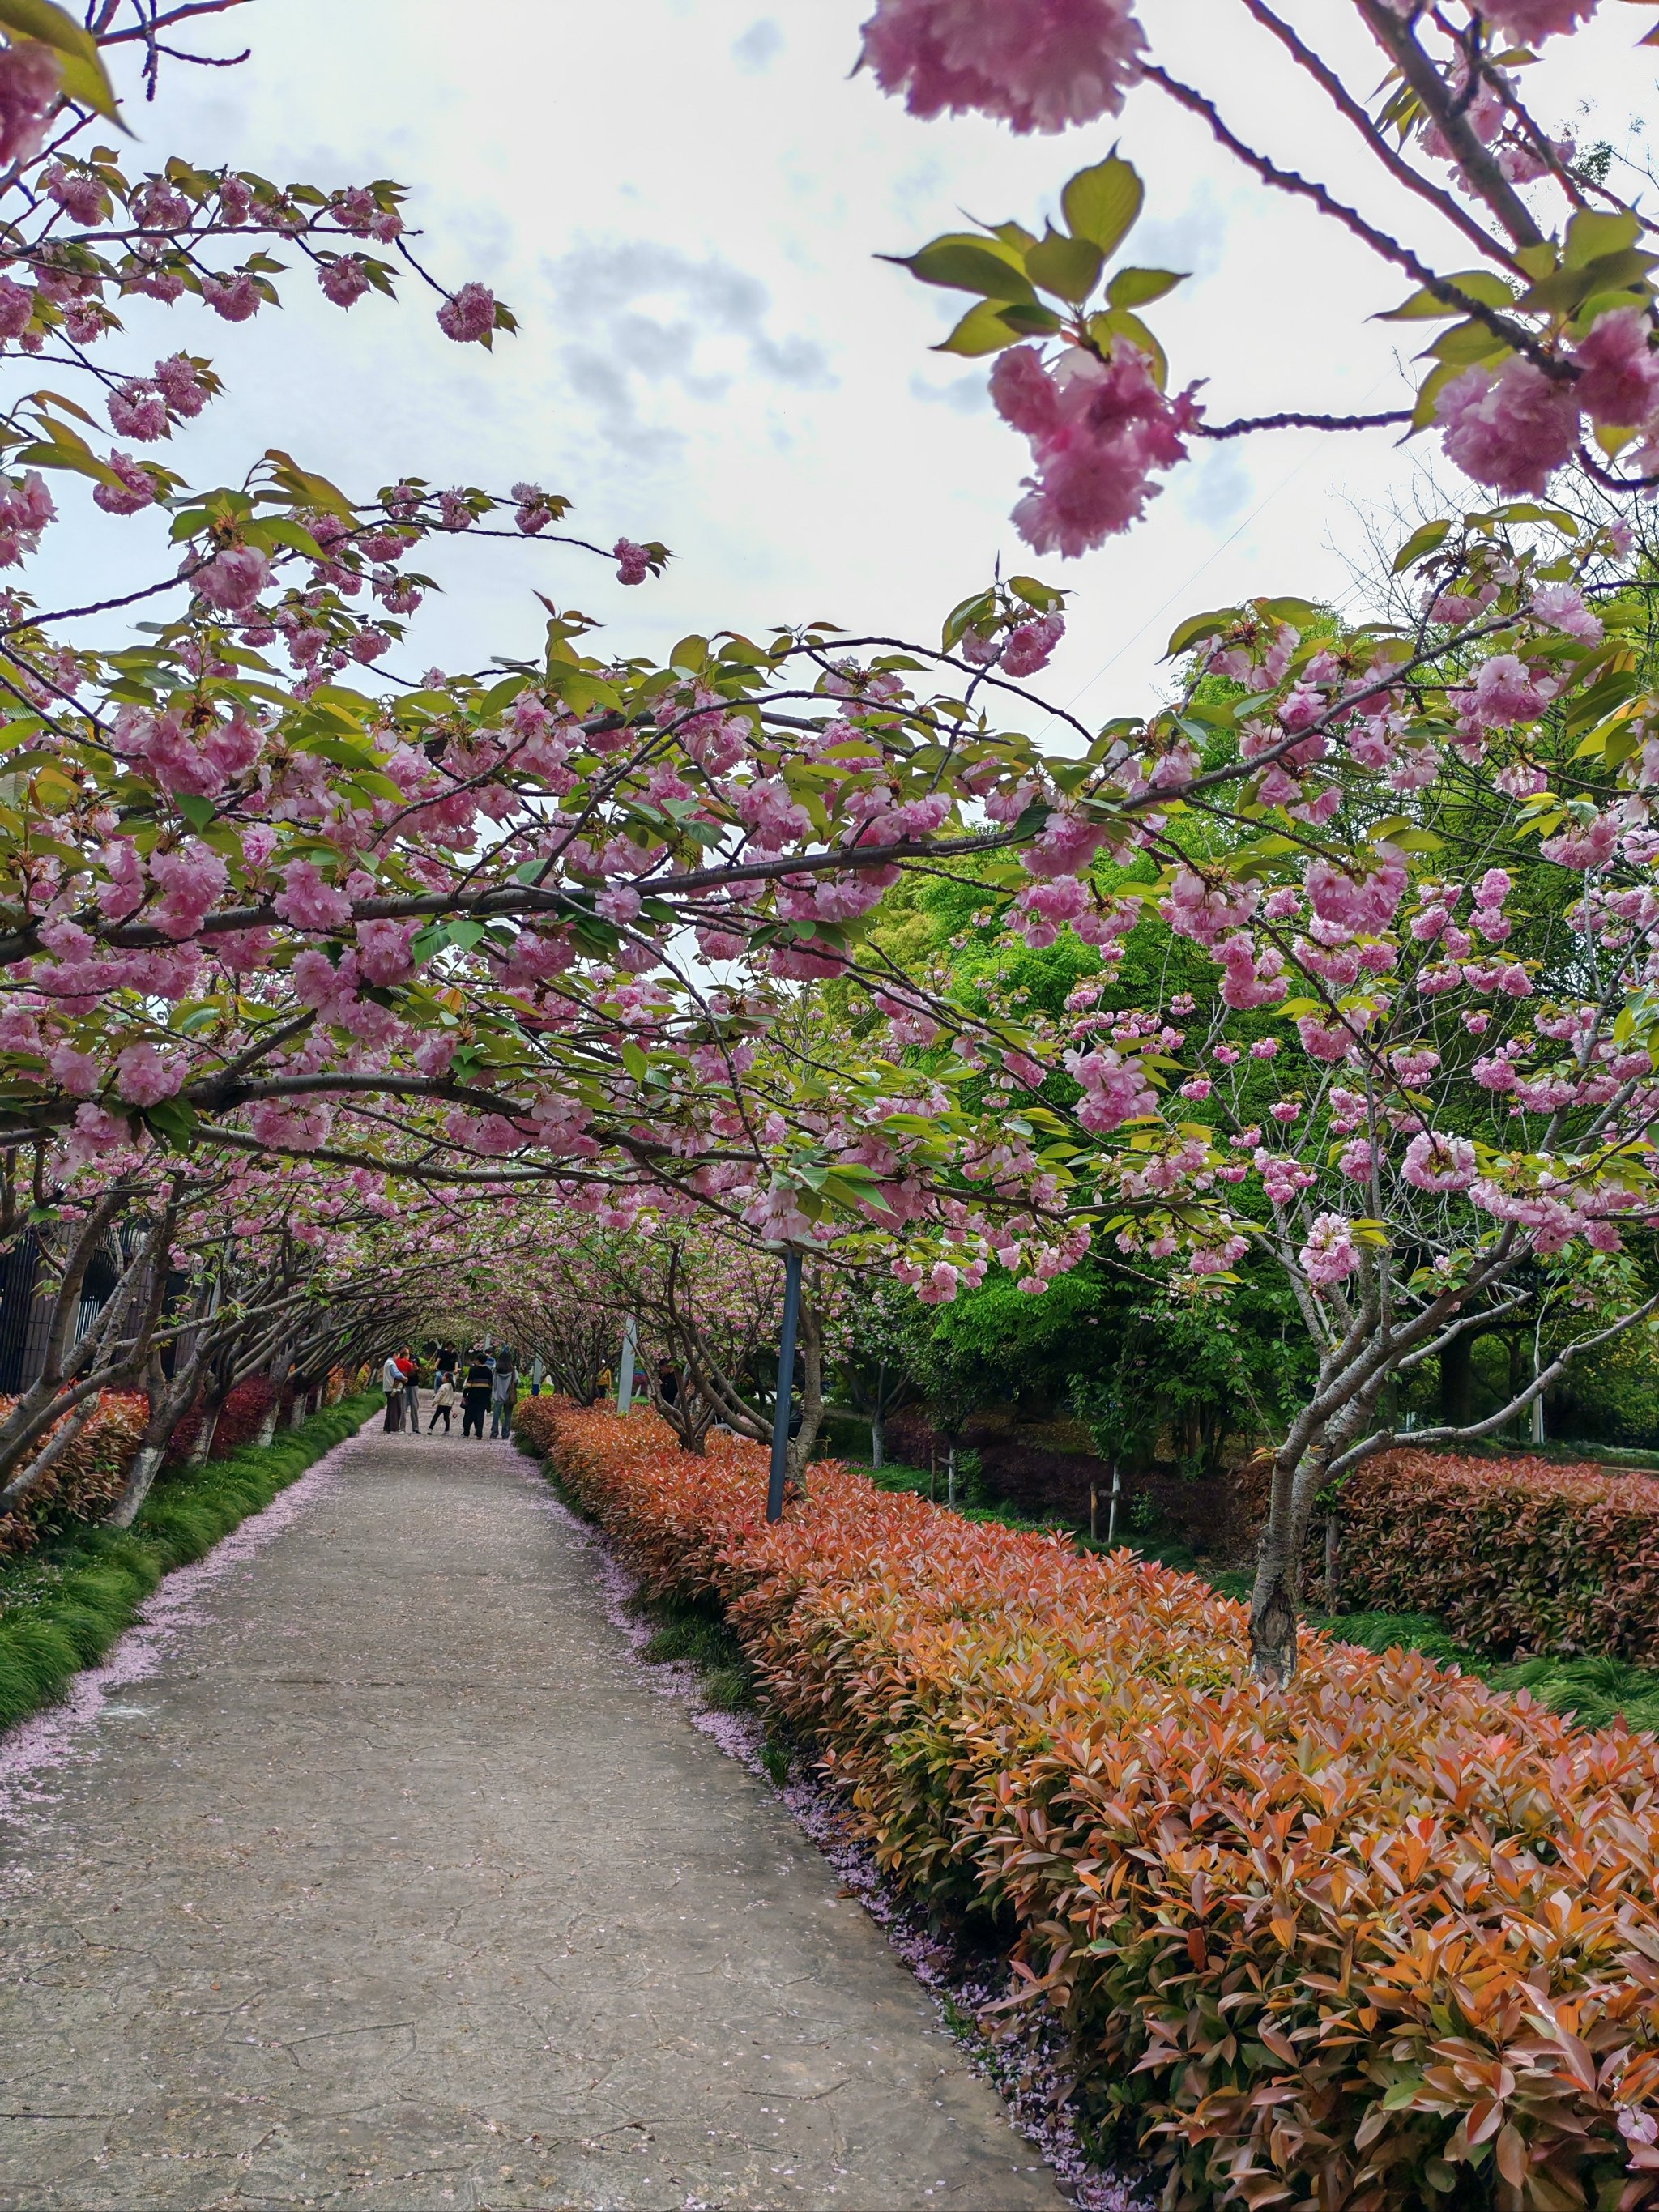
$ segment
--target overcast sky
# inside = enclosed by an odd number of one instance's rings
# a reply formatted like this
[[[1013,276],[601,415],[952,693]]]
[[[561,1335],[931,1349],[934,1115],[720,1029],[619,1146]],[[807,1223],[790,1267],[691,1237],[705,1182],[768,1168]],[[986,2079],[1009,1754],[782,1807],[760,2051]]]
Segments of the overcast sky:
[[[610,568],[556,549],[465,544],[443,550],[447,599],[419,619],[419,660],[457,667],[537,647],[539,589],[602,617],[618,652],[660,650],[683,632],[829,617],[851,628],[933,638],[944,611],[1004,565],[1030,566],[1008,522],[1027,453],[985,400],[985,368],[929,353],[963,303],[880,262],[973,216],[1039,222],[1067,175],[1120,142],[1150,186],[1129,258],[1193,274],[1152,312],[1178,382],[1205,376],[1216,418],[1294,404],[1350,411],[1401,404],[1397,327],[1366,320],[1411,288],[1333,225],[1240,173],[1192,119],[1150,88],[1133,96],[1121,125],[1026,140],[976,119],[922,125],[855,76],[860,0],[607,1],[262,0],[209,32],[222,52],[246,40],[254,58],[240,70],[173,70],[155,108],[132,107],[135,166],[175,152],[328,185],[390,175],[412,186],[422,251],[450,283],[482,278],[515,309],[522,330],[489,354],[447,343],[413,286],[398,308],[371,296],[343,315],[296,275],[285,310],[237,330],[188,307],[130,315],[132,363],[181,343],[213,356],[232,388],[179,449],[195,480],[234,479],[264,446],[283,447],[360,491],[406,473],[500,489],[528,477],[576,498],[573,526],[598,539],[661,538],[678,556],[666,581],[623,590]],[[1261,592],[1340,596],[1362,532],[1352,510],[1409,495],[1415,452],[1376,432],[1346,439],[1285,433],[1198,451],[1135,531],[1083,561],[1043,567],[1079,593],[1052,684],[1094,722],[1149,703],[1167,633],[1182,614]],[[1161,60],[1212,93],[1247,137],[1372,208],[1401,235],[1443,253],[1443,226],[1416,201],[1377,191],[1363,156],[1231,0],[1147,0],[1142,12]],[[1651,105],[1655,58],[1632,46],[1647,19],[1613,6],[1550,71],[1544,119],[1624,143],[1632,113]],[[1382,73],[1375,50],[1351,24],[1352,82],[1367,94]],[[1332,0],[1293,0],[1288,12],[1328,35]]]

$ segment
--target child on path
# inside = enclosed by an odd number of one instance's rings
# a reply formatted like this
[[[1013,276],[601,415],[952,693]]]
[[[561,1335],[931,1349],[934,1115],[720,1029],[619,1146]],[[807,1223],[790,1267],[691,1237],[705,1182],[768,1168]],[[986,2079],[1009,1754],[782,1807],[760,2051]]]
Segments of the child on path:
[[[451,1432],[451,1414],[456,1394],[453,1368],[440,1369],[428,1419],[428,1436],[434,1431],[441,1417],[445,1435]]]

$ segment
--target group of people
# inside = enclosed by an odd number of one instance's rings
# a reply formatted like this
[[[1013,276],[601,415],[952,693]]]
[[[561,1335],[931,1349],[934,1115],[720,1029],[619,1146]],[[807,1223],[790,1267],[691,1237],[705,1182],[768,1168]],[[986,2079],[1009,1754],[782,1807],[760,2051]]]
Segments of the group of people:
[[[485,1413],[489,1413],[491,1438],[510,1436],[519,1387],[518,1364],[512,1348],[500,1344],[492,1352],[488,1346],[476,1346],[465,1358],[453,1347],[441,1346],[433,1356],[433,1394],[427,1433],[435,1433],[441,1419],[444,1433],[450,1434],[453,1409],[459,1395],[463,1409],[463,1434],[483,1438]],[[385,1431],[419,1433],[422,1367],[413,1350],[407,1346],[386,1358],[380,1379],[386,1394]]]

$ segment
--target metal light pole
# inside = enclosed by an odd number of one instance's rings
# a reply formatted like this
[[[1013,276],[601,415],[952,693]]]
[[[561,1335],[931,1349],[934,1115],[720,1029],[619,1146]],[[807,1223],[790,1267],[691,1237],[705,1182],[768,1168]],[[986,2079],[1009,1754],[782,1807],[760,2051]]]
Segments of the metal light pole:
[[[780,1522],[783,1512],[791,1407],[802,1272],[801,1253],[792,1248],[786,1252],[785,1292],[767,1508],[768,1522]]]
[[[630,1411],[635,1379],[637,1336],[636,1317],[630,1314],[625,1321],[618,1380],[617,1409],[619,1416],[626,1416]]]

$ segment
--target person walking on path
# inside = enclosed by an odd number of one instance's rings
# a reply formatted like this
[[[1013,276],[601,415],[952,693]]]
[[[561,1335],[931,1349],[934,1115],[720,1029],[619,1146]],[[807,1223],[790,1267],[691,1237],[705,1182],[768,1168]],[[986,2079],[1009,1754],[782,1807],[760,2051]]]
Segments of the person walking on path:
[[[404,1378],[396,1353],[388,1355],[382,1368],[380,1380],[386,1396],[384,1430],[387,1434],[401,1431],[404,1407]]]
[[[441,1367],[438,1371],[436,1385],[428,1418],[428,1435],[434,1433],[438,1419],[441,1417],[444,1433],[447,1436],[451,1431],[451,1416],[456,1394],[453,1367]]]
[[[404,1378],[404,1403],[408,1426],[411,1433],[419,1434],[419,1368],[411,1349],[405,1346],[398,1362]]]
[[[480,1347],[472,1353],[466,1370],[463,1395],[463,1436],[472,1434],[483,1440],[484,1416],[490,1401],[494,1378],[492,1367],[487,1353]]]
[[[491,1438],[510,1437],[517,1395],[518,1378],[515,1356],[510,1348],[503,1345],[498,1347],[494,1359],[491,1395]]]

